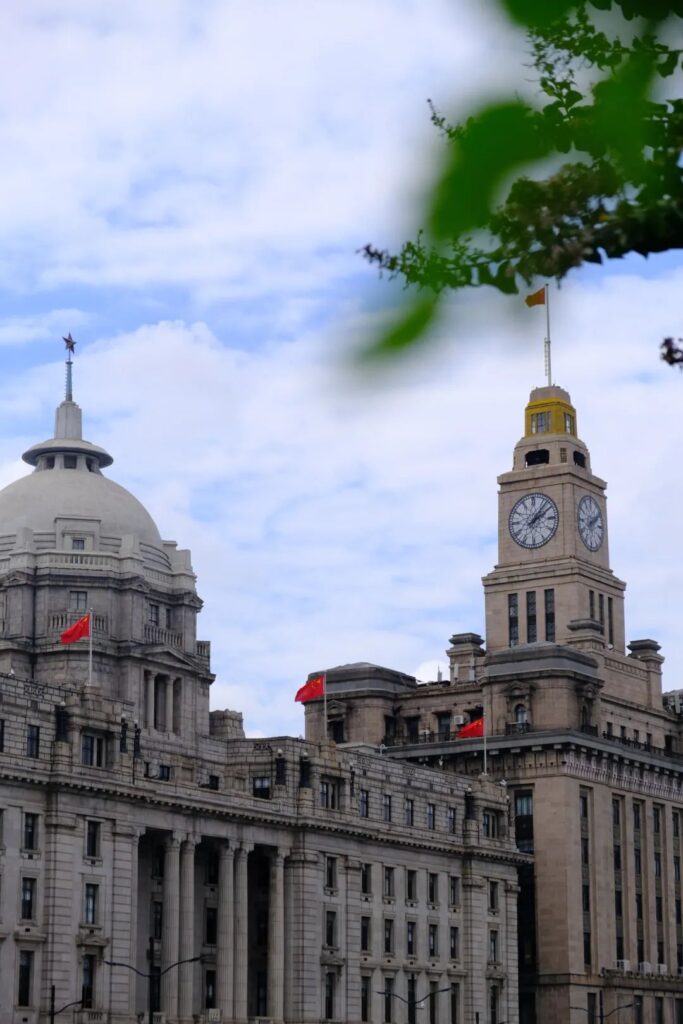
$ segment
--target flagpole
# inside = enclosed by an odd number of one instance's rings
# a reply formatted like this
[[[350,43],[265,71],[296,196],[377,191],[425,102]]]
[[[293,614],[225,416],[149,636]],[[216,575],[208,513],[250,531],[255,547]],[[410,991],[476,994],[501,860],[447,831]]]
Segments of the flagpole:
[[[486,708],[484,705],[484,712],[483,719],[484,717],[483,732],[483,773],[485,776],[488,774],[487,769],[487,717]]]
[[[93,628],[93,620],[92,609],[88,611],[89,617],[89,644],[88,667],[88,686],[92,687],[92,676],[93,654],[93,644],[92,640]]]
[[[327,705],[327,687],[326,672],[323,677],[323,687],[324,709],[324,739],[327,740],[328,738],[328,728]]]
[[[545,366],[548,386],[552,386],[551,355],[551,342],[550,325],[549,302],[549,287],[546,282],[545,288],[546,327],[545,350]]]

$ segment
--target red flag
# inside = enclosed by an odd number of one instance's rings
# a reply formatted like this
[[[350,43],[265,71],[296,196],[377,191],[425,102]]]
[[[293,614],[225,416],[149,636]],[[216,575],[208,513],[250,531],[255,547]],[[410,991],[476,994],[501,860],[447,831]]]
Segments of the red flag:
[[[69,644],[86,637],[90,637],[90,612],[89,612],[61,633],[60,640],[62,644]]]
[[[297,692],[295,696],[295,701],[302,702],[306,702],[324,696],[325,688],[325,674],[320,674],[310,678]]]
[[[524,301],[528,307],[539,305],[545,305],[546,300],[545,295],[545,285],[537,291],[526,296]]]
[[[456,738],[467,738],[484,737],[484,718],[483,716],[462,727],[456,735]]]

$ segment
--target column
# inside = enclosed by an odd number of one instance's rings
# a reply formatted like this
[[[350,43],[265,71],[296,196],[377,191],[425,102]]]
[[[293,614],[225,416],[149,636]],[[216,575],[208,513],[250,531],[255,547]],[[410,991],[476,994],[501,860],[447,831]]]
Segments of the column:
[[[154,711],[155,695],[154,691],[155,687],[154,675],[151,672],[145,671],[144,676],[145,685],[146,717],[146,725],[149,731],[154,730]]]
[[[220,850],[217,925],[216,981],[217,987],[217,1007],[222,1010],[223,1021],[233,1020],[233,975],[234,971],[233,950],[234,918],[234,852],[225,841]]]
[[[171,678],[167,676],[165,678],[165,730],[168,734],[173,732],[173,682]]]
[[[270,869],[269,915],[268,952],[268,1014],[274,1022],[282,1021],[284,1009],[284,853],[277,848],[272,855]]]
[[[195,879],[194,874],[196,837],[189,836],[182,844],[180,852],[180,918],[179,941],[179,961],[188,960],[194,956],[194,911]],[[192,1016],[193,1006],[193,983],[194,963],[181,963],[178,969],[178,984],[179,988],[178,1013],[181,1019],[189,1020]]]
[[[165,846],[162,927],[161,952],[161,972],[179,960],[179,864],[180,839],[173,833],[166,841]],[[177,968],[172,968],[161,975],[161,1011],[168,1018],[175,1018],[177,1014],[178,979],[176,974]]]
[[[254,847],[244,844],[235,852],[235,921],[234,944],[234,1020],[241,1023],[247,1021],[248,961],[248,853]]]

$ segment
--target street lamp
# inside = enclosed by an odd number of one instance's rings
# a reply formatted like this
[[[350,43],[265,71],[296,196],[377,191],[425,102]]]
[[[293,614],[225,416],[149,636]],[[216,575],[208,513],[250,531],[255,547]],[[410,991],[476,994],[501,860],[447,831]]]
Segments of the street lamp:
[[[132,971],[139,976],[149,980],[148,989],[148,1024],[153,1024],[153,993],[151,981],[153,974],[151,968],[154,956],[154,938],[150,936],[149,943],[148,952],[150,967],[149,974],[139,970],[133,965],[123,962],[103,960],[104,963],[110,966],[122,967]],[[202,957],[201,955],[177,961],[169,965],[159,972],[159,979],[169,971],[183,964],[201,961]]]
[[[603,991],[599,989],[599,1024],[604,1024],[605,1021],[614,1014],[624,1009],[631,1008],[636,1005],[634,1002],[618,1005],[607,1013],[604,1012],[603,995]],[[570,1006],[569,1009],[588,1013],[587,1007],[574,1007]]]
[[[408,999],[393,991],[388,992],[385,990],[375,990],[377,994],[394,997],[407,1004],[410,1020],[410,1009],[424,1008],[425,1001],[442,992],[451,992],[451,985],[428,993],[424,996],[418,999]]]
[[[82,1004],[83,998],[71,1002],[63,1006],[57,1010],[55,1008],[55,985],[53,983],[50,989],[50,1009],[49,1014],[50,1020],[50,1024],[54,1024],[55,1017],[67,1009],[74,1006]]]

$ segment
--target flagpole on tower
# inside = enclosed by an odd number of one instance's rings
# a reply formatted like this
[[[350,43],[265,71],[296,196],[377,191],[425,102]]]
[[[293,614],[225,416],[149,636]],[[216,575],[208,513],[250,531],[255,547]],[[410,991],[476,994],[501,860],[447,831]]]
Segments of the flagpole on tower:
[[[72,376],[72,354],[74,353],[76,344],[69,331],[68,335],[62,338],[65,343],[67,352],[66,367],[66,376],[65,401],[73,401]]]
[[[544,288],[544,293],[546,312],[546,335],[544,348],[545,352],[545,368],[548,387],[552,386],[551,351],[550,316],[549,311],[549,290],[547,282]]]
[[[89,617],[89,642],[88,665],[88,686],[92,687],[93,651],[93,613],[91,608],[88,613]]]

